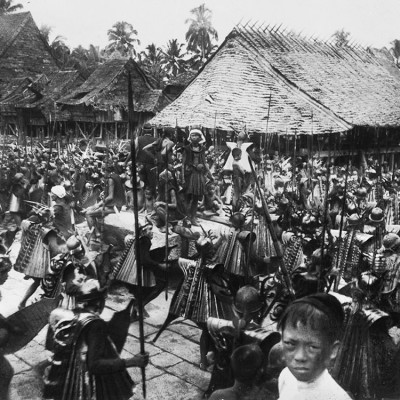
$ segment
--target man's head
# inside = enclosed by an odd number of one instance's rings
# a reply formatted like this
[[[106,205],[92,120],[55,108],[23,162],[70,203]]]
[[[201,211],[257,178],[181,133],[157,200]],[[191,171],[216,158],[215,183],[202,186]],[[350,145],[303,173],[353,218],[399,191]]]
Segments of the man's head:
[[[256,380],[259,376],[262,371],[263,367],[265,363],[265,357],[261,349],[258,345],[254,344],[248,344],[239,347],[234,350],[231,356],[231,364],[232,370],[235,380],[245,383],[251,382]]]
[[[234,312],[233,323],[236,328],[243,329],[247,326],[250,321],[258,319],[262,304],[260,296],[257,290],[253,286],[247,285],[240,288],[236,294],[234,300],[234,304],[233,308]]]
[[[192,128],[189,134],[189,141],[194,144],[198,144],[204,141],[204,136],[202,132],[199,128]]]
[[[283,354],[288,368],[298,381],[308,382],[317,378],[330,364],[336,356],[339,346],[339,339],[342,329],[344,317],[344,313],[341,304],[334,296],[324,293],[319,293],[295,300],[284,312],[279,323],[282,333],[282,338]]]
[[[400,251],[400,238],[397,234],[393,233],[387,233],[383,238],[382,242],[382,246],[379,250],[379,252],[384,254],[389,255],[396,252],[396,253]]]
[[[60,185],[56,185],[51,188],[51,192],[53,200],[60,199],[64,198],[66,195],[66,191],[64,186]]]
[[[0,285],[2,285],[6,282],[8,278],[8,274],[12,268],[12,265],[8,255],[6,254],[2,251],[0,251]]]
[[[139,236],[145,236],[152,240],[153,236],[153,225],[147,222],[142,225],[139,226]]]
[[[67,239],[66,245],[69,252],[72,255],[76,258],[81,258],[85,255],[85,251],[81,241],[79,238],[73,235]]]
[[[75,301],[78,307],[85,308],[89,307],[95,311],[100,312],[104,309],[106,293],[104,289],[100,287],[99,281],[96,279],[86,279],[83,283],[76,288],[75,297]]]
[[[232,156],[235,161],[239,161],[241,159],[242,155],[242,151],[241,149],[236,147],[232,151]]]

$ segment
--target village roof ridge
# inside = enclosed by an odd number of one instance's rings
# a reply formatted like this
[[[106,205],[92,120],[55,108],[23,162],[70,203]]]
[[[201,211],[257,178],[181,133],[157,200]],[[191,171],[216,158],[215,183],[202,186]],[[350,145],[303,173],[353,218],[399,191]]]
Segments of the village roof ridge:
[[[28,11],[19,13],[7,14],[0,15],[0,59],[7,50],[16,39],[30,18],[33,22],[32,14]]]
[[[179,96],[150,121],[156,125],[169,126],[188,126],[193,123],[206,127],[231,131],[244,124],[255,132],[264,133],[266,128],[280,134],[321,134],[347,131],[356,126],[396,128],[400,126],[400,97],[395,95],[400,89],[400,71],[386,53],[375,49],[365,48],[351,41],[348,46],[337,46],[330,40],[321,40],[314,37],[295,33],[278,26],[272,27],[249,23],[235,26],[215,52],[204,64],[196,76]]]

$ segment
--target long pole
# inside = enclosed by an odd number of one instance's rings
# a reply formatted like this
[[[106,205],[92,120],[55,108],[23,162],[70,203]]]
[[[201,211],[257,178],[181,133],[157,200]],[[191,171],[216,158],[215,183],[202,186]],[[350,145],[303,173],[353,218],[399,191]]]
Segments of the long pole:
[[[169,253],[168,249],[169,237],[169,203],[168,194],[169,190],[168,186],[169,182],[168,173],[169,172],[168,165],[168,154],[169,152],[168,145],[166,145],[165,150],[166,154],[165,155],[165,171],[166,175],[165,182],[165,201],[166,207],[165,230],[165,262],[168,263],[168,257]],[[167,302],[168,298],[168,284],[169,286],[168,277],[168,271],[166,268],[165,275],[166,282],[165,293],[165,299]]]
[[[265,216],[267,225],[269,229],[275,250],[280,263],[280,268],[284,281],[290,296],[293,300],[295,296],[293,286],[289,274],[283,261],[283,255],[282,250],[277,237],[276,233],[272,224],[272,221],[269,213],[267,204],[263,193],[261,190],[254,167],[251,159],[249,156],[249,162],[257,189],[261,199],[263,211]],[[255,195],[254,200],[255,202]]]
[[[136,176],[137,178],[136,157],[136,150],[134,132],[133,128],[134,120],[133,97],[131,75],[128,70],[128,130],[131,141],[131,157],[132,161],[131,170],[131,177],[133,197],[133,208],[135,220],[134,226],[135,234],[135,247],[136,259],[137,277],[138,295],[139,327],[140,353],[145,354],[144,337],[143,305],[142,282],[142,266],[140,254],[139,233],[138,199],[137,187]],[[146,382],[145,367],[141,367],[142,381],[142,385],[143,397],[146,398]]]
[[[330,180],[330,168],[331,162],[330,164],[331,152],[331,138],[332,132],[329,133],[328,140],[328,153],[327,168],[326,166],[327,172],[325,184],[326,185],[325,189],[325,193],[323,215],[322,239],[321,250],[321,265],[324,259],[325,243],[325,236],[327,228],[328,204],[328,200]],[[321,282],[322,264],[320,270],[318,274],[318,291],[320,291]]]
[[[270,91],[270,93],[268,105],[267,117],[266,126],[266,131],[264,141],[264,153],[265,153],[267,149],[267,145],[268,129],[270,115],[270,111],[272,95]]]

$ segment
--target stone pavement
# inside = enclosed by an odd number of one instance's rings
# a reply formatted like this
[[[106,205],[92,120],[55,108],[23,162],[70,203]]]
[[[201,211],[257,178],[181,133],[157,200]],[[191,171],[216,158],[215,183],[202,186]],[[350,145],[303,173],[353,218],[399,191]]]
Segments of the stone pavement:
[[[179,319],[175,321],[164,331],[155,344],[151,341],[166,317],[174,290],[170,290],[166,302],[164,293],[146,307],[149,316],[144,322],[145,348],[150,354],[150,361],[146,371],[147,400],[162,399],[200,399],[207,387],[211,373],[200,370],[199,365],[199,340],[201,331],[192,322]],[[13,366],[15,374],[11,384],[11,400],[42,400],[42,376],[49,354],[44,347],[47,326],[39,334],[32,342],[15,354],[7,356]],[[17,310],[17,306],[24,292],[32,281],[23,279],[23,275],[12,270],[7,281],[1,288],[2,298],[0,305],[0,313],[6,316],[11,314]],[[129,303],[130,295],[123,286],[111,289],[103,315],[105,319],[111,318],[113,312],[121,310]],[[139,325],[136,321],[130,327],[126,344],[122,353],[122,357],[128,357],[139,352]],[[142,399],[141,370],[137,368],[129,368],[133,380],[137,383],[136,392],[132,399]]]

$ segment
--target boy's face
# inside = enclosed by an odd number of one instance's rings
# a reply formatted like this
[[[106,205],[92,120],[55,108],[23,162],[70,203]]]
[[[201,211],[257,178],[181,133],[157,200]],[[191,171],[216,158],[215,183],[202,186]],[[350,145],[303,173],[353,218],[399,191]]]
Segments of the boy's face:
[[[196,133],[193,133],[189,136],[191,137],[191,141],[193,144],[197,144],[200,143],[201,139],[201,136],[200,135]]]
[[[290,325],[286,325],[282,335],[282,340],[283,354],[286,364],[290,371],[298,381],[307,382],[315,380],[329,365],[332,360],[336,355],[340,343],[337,341],[331,345],[325,335],[321,332],[313,330],[309,327],[302,324],[298,323],[296,327]]]

